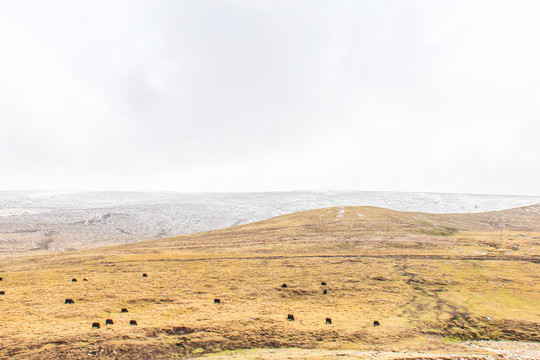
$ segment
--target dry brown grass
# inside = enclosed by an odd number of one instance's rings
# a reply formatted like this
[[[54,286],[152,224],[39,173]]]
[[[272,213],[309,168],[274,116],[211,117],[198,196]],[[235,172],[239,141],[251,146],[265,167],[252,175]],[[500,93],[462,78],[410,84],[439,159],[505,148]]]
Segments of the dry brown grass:
[[[0,265],[0,289],[7,292],[0,297],[0,358],[82,358],[127,359],[182,358],[237,349],[283,348],[289,350],[262,353],[258,350],[218,355],[239,358],[302,358],[301,351],[307,351],[304,358],[332,358],[336,351],[352,351],[351,356],[363,356],[358,351],[375,351],[379,358],[401,358],[390,351],[418,352],[435,359],[439,354],[488,353],[484,348],[465,348],[459,341],[480,339],[540,341],[539,273],[540,207],[532,207],[478,214],[431,214],[400,212],[371,207],[346,207],[308,211],[232,228],[155,241],[54,255],[11,258]],[[93,321],[101,322],[101,330],[90,328]],[[74,298],[75,305],[63,304],[65,298]],[[104,326],[106,318],[113,318],[115,325]],[[294,314],[296,322],[286,321],[287,314]],[[325,317],[332,317],[333,325],[325,325]],[[138,327],[128,325],[130,319],[137,319]],[[129,314],[120,314],[121,307],[129,308]],[[223,304],[213,304],[213,298],[220,298]],[[382,326],[374,327],[373,320],[379,320]],[[287,282],[286,290],[279,286]]]

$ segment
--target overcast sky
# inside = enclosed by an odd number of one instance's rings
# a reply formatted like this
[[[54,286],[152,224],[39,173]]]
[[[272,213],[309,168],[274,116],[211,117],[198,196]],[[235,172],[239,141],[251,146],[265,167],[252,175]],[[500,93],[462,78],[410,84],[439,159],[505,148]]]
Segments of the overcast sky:
[[[540,195],[540,3],[536,1],[213,1],[3,1],[0,5],[0,190],[43,189],[216,191],[252,191],[328,189],[482,193]]]

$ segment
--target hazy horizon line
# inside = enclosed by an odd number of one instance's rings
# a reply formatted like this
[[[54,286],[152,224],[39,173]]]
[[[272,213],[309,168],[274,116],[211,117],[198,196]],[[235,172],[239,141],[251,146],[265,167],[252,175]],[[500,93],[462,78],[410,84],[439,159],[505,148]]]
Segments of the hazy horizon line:
[[[380,193],[429,194],[467,195],[496,196],[511,196],[540,197],[540,194],[514,194],[492,193],[458,192],[435,191],[393,190],[367,190],[345,189],[304,189],[282,190],[263,190],[229,191],[213,190],[207,191],[175,190],[162,189],[158,190],[152,189],[128,190],[110,189],[8,189],[6,190],[0,190],[0,193],[29,192],[36,193],[52,193],[56,194],[61,193],[164,193],[187,194],[233,194],[276,193],[291,193],[310,192],[314,193],[333,192],[355,192]]]

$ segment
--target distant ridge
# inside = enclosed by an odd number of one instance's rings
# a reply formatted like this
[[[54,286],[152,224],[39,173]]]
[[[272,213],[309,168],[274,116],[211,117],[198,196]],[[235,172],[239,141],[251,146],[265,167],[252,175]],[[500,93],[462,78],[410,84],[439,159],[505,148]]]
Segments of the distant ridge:
[[[56,192],[19,191],[15,192],[0,192],[0,257],[40,252],[58,252],[142,241],[211,230],[249,223],[300,211],[337,206],[373,206],[402,211],[419,211],[437,213],[460,213],[499,210],[540,203],[540,197],[491,195],[377,192],[343,191],[312,191],[245,193],[173,193],[169,192],[153,193],[131,192]]]

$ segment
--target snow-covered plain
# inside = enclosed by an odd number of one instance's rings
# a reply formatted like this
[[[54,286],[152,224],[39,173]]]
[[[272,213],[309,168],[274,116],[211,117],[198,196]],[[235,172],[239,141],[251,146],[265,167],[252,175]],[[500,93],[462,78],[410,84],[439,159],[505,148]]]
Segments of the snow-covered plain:
[[[174,193],[162,192],[154,193],[132,192],[0,192],[0,257],[16,254],[25,254],[40,250],[62,251],[133,242],[160,238],[233,226],[304,210],[337,206],[378,206],[397,210],[441,213],[456,212],[479,212],[504,209],[540,203],[540,197],[528,196],[379,192],[341,191],[312,191],[245,193]]]

